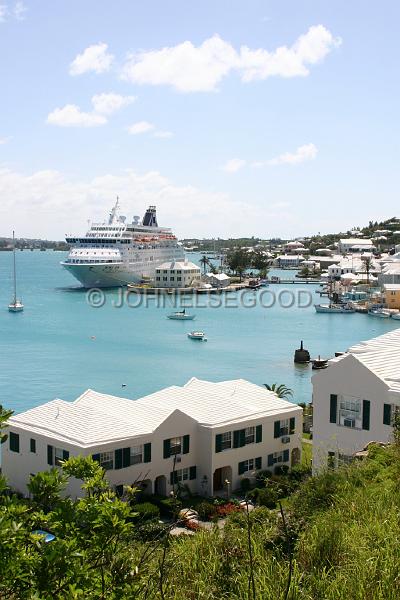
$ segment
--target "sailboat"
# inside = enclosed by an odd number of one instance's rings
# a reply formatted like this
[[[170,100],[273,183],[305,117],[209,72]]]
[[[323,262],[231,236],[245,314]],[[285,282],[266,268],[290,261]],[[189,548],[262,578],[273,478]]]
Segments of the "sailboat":
[[[16,282],[16,267],[15,244],[15,234],[13,230],[13,290],[14,292],[12,302],[8,306],[9,312],[19,312],[23,311],[24,307],[21,300],[17,299]]]

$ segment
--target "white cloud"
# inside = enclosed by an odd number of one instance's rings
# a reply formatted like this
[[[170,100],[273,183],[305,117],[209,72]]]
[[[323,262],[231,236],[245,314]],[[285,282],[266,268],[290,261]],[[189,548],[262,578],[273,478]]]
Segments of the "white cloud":
[[[305,145],[298,147],[296,151],[293,153],[286,152],[271,160],[267,161],[267,164],[272,166],[285,164],[294,165],[298,164],[315,159],[317,155],[318,151],[317,147],[312,143],[310,143]]]
[[[124,214],[131,220],[134,214],[143,214],[149,204],[157,205],[159,223],[171,227],[181,237],[202,236],[261,235],[261,231],[253,231],[247,215],[257,213],[259,223],[265,223],[272,218],[280,219],[285,213],[290,220],[290,214],[272,210],[267,206],[254,206],[247,202],[237,201],[222,192],[215,193],[202,190],[191,185],[178,185],[156,171],[140,174],[131,169],[116,173],[107,174],[86,180],[71,180],[58,171],[44,170],[28,174],[0,168],[0,218],[3,234],[12,229],[17,221],[19,236],[40,237],[51,239],[62,239],[66,233],[80,234],[86,230],[87,220],[102,221],[108,214],[115,197],[119,195]]]
[[[153,137],[159,138],[163,138],[165,139],[173,137],[173,133],[171,131],[163,130],[158,130],[154,132]]]
[[[8,14],[8,9],[7,5],[1,4],[0,5],[0,23],[1,23],[5,22]]]
[[[19,1],[18,0],[15,4],[13,12],[16,19],[19,20],[24,20],[25,16],[26,11],[27,13],[27,8],[24,3],[25,2]]]
[[[105,115],[109,115],[132,103],[136,100],[136,96],[123,96],[118,94],[112,93],[103,93],[92,96],[92,102],[95,112],[101,114]]]
[[[0,145],[4,145],[8,143],[12,138],[9,136],[7,137],[0,137]]]
[[[50,113],[47,118],[47,123],[54,125],[65,127],[90,127],[102,125],[107,123],[107,119],[101,115],[93,113],[84,112],[77,106],[73,104],[68,104],[61,108],[57,108]]]
[[[82,53],[77,55],[70,65],[69,73],[72,75],[79,75],[88,72],[93,71],[96,73],[101,73],[109,70],[113,61],[114,57],[113,55],[107,52],[108,46],[106,43],[99,43],[87,47]]]
[[[223,167],[221,167],[225,172],[232,173],[236,172],[242,168],[246,165],[246,161],[241,159],[236,158],[234,159],[228,160]]]
[[[148,132],[154,130],[155,128],[154,124],[150,123],[146,121],[141,121],[134,124],[128,128],[129,133],[133,135],[136,135]]]
[[[122,71],[122,78],[137,84],[162,85],[169,85],[182,92],[214,91],[222,79],[233,71],[237,71],[244,82],[276,76],[285,77],[305,76],[309,74],[308,66],[321,62],[331,50],[342,42],[336,38],[322,24],[308,28],[307,32],[299,37],[291,47],[282,46],[271,52],[262,48],[253,50],[244,45],[238,51],[228,42],[215,35],[207,39],[199,46],[194,46],[189,40],[172,47],[167,47],[157,50],[144,51],[129,55]]]

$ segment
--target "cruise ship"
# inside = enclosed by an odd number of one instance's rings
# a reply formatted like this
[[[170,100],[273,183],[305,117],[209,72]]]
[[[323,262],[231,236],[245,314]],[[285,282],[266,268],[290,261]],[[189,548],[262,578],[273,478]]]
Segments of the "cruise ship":
[[[158,226],[155,206],[149,206],[141,222],[139,216],[134,216],[131,224],[126,223],[126,217],[119,215],[119,203],[118,198],[110,213],[108,220],[102,223],[93,223],[84,237],[65,237],[71,247],[68,257],[61,264],[67,270],[86,288],[123,286],[129,283],[139,283],[143,281],[154,280],[156,267],[165,262],[184,259],[184,249],[170,229]]]

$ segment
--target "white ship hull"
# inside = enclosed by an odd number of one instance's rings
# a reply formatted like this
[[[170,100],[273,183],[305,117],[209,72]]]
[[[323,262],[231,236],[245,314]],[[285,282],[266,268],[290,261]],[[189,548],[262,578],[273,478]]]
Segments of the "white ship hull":
[[[69,272],[86,288],[103,288],[124,286],[130,283],[137,284],[148,278],[153,280],[155,275],[156,264],[150,269],[138,271],[132,266],[130,267],[122,263],[108,266],[104,264],[93,265],[77,264],[73,264],[62,262],[62,266]]]

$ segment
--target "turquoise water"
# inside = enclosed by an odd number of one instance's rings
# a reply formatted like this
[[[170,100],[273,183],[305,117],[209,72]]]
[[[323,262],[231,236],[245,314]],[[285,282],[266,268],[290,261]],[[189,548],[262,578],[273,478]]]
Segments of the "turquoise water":
[[[57,397],[72,400],[89,387],[103,392],[136,398],[173,384],[181,385],[193,376],[215,381],[233,378],[244,378],[259,384],[276,382],[284,383],[295,391],[295,402],[311,400],[311,367],[294,367],[293,354],[302,338],[313,356],[328,357],[354,343],[383,333],[396,327],[396,322],[389,319],[374,319],[365,315],[317,315],[313,308],[283,308],[277,305],[267,309],[258,304],[255,308],[195,308],[196,322],[176,322],[165,319],[171,308],[157,308],[153,300],[150,306],[114,308],[111,304],[112,299],[117,299],[118,291],[107,291],[105,307],[94,309],[87,304],[85,291],[76,288],[75,280],[58,264],[65,254],[56,252],[17,252],[19,286],[26,310],[20,314],[10,314],[6,308],[11,297],[11,253],[0,252],[0,403],[19,412]],[[209,338],[207,343],[190,341],[185,334],[193,328],[203,329]],[[292,292],[300,288],[313,292],[315,302],[320,298],[314,293],[318,286],[285,286]],[[269,286],[276,294],[284,286]],[[252,292],[248,298],[258,298]]]

